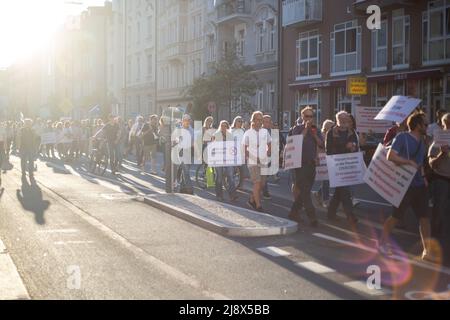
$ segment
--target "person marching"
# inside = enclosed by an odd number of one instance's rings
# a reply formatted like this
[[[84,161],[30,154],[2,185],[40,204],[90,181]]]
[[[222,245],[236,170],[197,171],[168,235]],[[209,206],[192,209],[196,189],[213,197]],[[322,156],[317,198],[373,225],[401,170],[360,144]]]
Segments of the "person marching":
[[[428,216],[428,204],[427,193],[428,183],[424,175],[424,161],[426,154],[426,146],[424,140],[428,126],[425,114],[419,112],[411,115],[407,120],[408,132],[400,133],[394,140],[391,148],[387,156],[388,160],[399,166],[408,165],[417,169],[417,172],[412,181],[399,207],[394,209],[391,217],[386,220],[383,227],[383,232],[379,244],[379,253],[389,256],[393,254],[389,239],[392,230],[400,220],[401,221],[410,206],[419,221],[420,227],[420,233],[423,247],[422,258],[424,260],[434,261],[434,257],[431,254],[429,246],[429,240],[431,233],[430,220]]]
[[[314,206],[311,197],[311,190],[315,181],[316,171],[316,161],[318,156],[317,152],[318,148],[323,148],[324,142],[320,132],[313,122],[314,118],[314,109],[310,107],[305,107],[301,112],[301,119],[298,120],[296,125],[291,129],[288,136],[302,135],[304,136],[302,154],[302,167],[295,169],[294,200],[289,217],[291,219],[295,221],[300,221],[299,210],[304,206],[308,217],[310,221],[311,226],[316,227],[318,226],[318,222]]]

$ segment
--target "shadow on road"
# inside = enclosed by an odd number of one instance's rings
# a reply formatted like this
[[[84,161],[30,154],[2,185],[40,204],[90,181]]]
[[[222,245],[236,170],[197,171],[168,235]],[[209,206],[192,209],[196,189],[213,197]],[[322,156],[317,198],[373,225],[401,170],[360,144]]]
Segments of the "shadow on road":
[[[27,211],[33,212],[35,216],[35,220],[37,224],[41,225],[45,225],[45,219],[44,214],[46,210],[50,207],[50,202],[43,199],[42,191],[36,183],[34,179],[31,179],[31,184],[27,181],[26,177],[22,177],[22,188],[16,191],[17,198],[24,209]]]

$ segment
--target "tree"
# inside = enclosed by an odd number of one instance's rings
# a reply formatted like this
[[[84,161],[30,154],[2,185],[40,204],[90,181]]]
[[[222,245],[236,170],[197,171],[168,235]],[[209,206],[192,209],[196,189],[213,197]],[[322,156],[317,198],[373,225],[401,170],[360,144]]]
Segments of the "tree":
[[[207,106],[210,101],[214,101],[219,108],[226,111],[229,120],[231,120],[232,114],[232,105],[241,106],[241,112],[249,112],[253,111],[250,98],[255,95],[259,85],[253,68],[244,64],[242,60],[238,57],[234,49],[224,54],[223,58],[214,64],[212,73],[195,79],[193,85],[187,90],[186,95],[192,98],[194,107],[193,114],[195,119],[199,120],[205,118],[208,114]]]

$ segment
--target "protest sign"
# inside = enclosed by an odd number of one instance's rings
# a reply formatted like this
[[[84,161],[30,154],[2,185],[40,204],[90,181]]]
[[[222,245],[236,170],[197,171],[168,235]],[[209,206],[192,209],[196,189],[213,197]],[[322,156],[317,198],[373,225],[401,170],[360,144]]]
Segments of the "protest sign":
[[[325,181],[329,180],[328,170],[326,158],[326,154],[325,153],[321,153],[317,156],[319,157],[319,166],[316,167],[316,175],[315,180],[318,181]]]
[[[285,170],[300,168],[302,167],[302,155],[303,139],[304,139],[303,135],[295,135],[287,138],[287,142],[285,152]]]
[[[450,146],[450,130],[445,130],[439,129],[434,131],[434,140],[435,146],[439,147],[442,146],[446,146],[444,145]]]
[[[49,133],[45,133],[41,134],[41,143],[42,145],[55,144],[57,141],[56,133],[54,132],[47,132]]]
[[[328,156],[326,158],[329,175],[330,185],[331,188],[364,184],[364,180],[363,180],[366,169],[364,161],[362,151],[357,153],[352,153]]]
[[[364,180],[370,187],[382,197],[394,206],[398,208],[406,193],[417,171],[413,166],[398,166],[392,162],[387,160],[388,149],[381,144],[377,148],[370,165],[365,175]]]
[[[377,116],[374,120],[385,120],[400,123],[402,122],[415,110],[423,100],[411,98],[403,96],[393,96],[390,100]]]
[[[220,167],[241,166],[243,163],[241,148],[241,144],[240,144],[235,141],[216,141],[208,144],[208,155],[206,161],[209,167]]]
[[[371,107],[357,106],[356,109],[355,118],[357,126],[357,131],[360,133],[371,133],[369,132],[378,133],[384,133],[392,126],[392,122],[390,121],[379,120],[375,120],[376,116],[379,114],[382,109],[381,107]]]

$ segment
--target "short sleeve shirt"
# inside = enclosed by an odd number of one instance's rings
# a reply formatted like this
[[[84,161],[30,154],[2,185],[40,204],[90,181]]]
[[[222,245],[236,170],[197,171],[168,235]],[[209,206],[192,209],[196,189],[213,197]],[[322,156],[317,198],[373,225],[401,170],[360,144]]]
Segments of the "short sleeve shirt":
[[[406,133],[400,133],[394,140],[392,146],[392,150],[396,151],[398,155],[406,159],[413,160],[420,166],[423,166],[425,160],[426,152],[425,144],[422,140],[418,141],[410,133],[404,132]],[[418,187],[424,186],[425,184],[424,180],[421,173],[421,170],[419,169],[412,181],[411,186]]]

